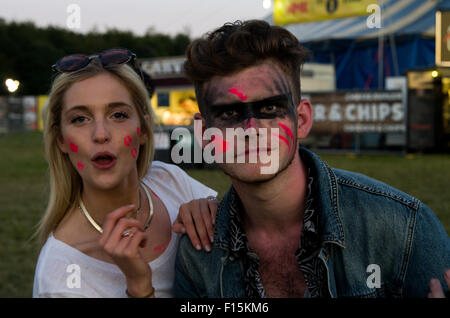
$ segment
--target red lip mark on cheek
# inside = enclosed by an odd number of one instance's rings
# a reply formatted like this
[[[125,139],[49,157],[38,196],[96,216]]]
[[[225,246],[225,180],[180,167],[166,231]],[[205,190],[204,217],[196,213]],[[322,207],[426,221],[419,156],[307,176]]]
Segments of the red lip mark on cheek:
[[[78,145],[74,144],[76,143],[71,142],[71,140],[70,136],[67,137],[69,144],[69,148],[70,146],[71,151],[75,153],[78,152]]]
[[[71,151],[75,153],[78,152],[78,145],[74,144],[75,143],[70,143],[70,147]]]
[[[135,159],[137,155],[137,149],[136,148],[132,148],[131,153],[132,157]]]
[[[231,88],[227,91],[235,95],[240,99],[243,101],[247,100],[247,96],[240,91],[239,89],[235,88]]]
[[[77,166],[80,171],[82,171],[84,168],[84,164],[80,161],[78,161]]]
[[[124,142],[125,146],[129,147],[132,141],[132,138],[130,136],[126,136],[124,139]]]

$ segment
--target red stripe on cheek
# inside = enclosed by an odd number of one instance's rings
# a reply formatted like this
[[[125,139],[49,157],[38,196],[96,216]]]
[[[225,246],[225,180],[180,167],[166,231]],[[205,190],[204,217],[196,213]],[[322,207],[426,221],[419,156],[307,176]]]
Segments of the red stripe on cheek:
[[[218,134],[216,139],[216,135],[213,135],[211,139],[211,142],[213,142],[215,146],[216,154],[219,154],[227,151],[229,143],[225,140],[224,141],[220,135],[219,136]]]
[[[283,129],[284,129],[286,133],[290,138],[294,139],[294,136],[290,128],[285,125],[281,123],[279,123],[279,126]]]
[[[288,139],[280,135],[273,133],[273,135],[277,137],[287,144],[287,145],[290,150],[290,145],[288,140],[286,140]]]
[[[80,161],[78,161],[77,166],[80,171],[82,171],[84,168],[84,164]]]
[[[137,127],[137,135],[140,136],[140,127]]]

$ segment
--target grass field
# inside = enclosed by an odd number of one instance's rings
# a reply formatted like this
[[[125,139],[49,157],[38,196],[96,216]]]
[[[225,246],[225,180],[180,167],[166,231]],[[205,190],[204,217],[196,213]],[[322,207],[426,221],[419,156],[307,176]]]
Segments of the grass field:
[[[31,297],[35,264],[38,256],[38,252],[34,241],[30,240],[37,223],[45,209],[48,192],[47,181],[47,166],[43,156],[42,134],[37,132],[31,132],[0,136],[0,297]],[[362,173],[383,181],[419,198],[433,210],[444,225],[448,233],[450,233],[450,192],[448,187],[450,178],[450,155],[421,155],[409,157],[393,156],[370,156],[350,157],[343,155],[332,155],[320,156],[332,166]],[[189,174],[201,182],[217,190],[221,198],[224,194],[230,183],[220,171],[214,170],[187,170]]]

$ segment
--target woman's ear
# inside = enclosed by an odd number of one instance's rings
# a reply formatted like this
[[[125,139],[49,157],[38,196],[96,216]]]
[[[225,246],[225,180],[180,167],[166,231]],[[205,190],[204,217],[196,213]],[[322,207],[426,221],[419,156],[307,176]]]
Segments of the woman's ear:
[[[309,100],[304,99],[302,100],[301,100],[297,107],[298,119],[297,135],[299,139],[303,139],[307,137],[309,133],[313,123],[313,115],[312,106]]]

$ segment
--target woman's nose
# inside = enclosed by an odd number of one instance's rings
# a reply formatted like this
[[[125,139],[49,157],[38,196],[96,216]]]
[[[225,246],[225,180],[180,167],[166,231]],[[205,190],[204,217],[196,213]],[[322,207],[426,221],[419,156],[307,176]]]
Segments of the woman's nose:
[[[110,140],[111,138],[111,136],[108,129],[103,121],[101,121],[95,123],[95,126],[93,134],[93,138],[94,142],[100,143],[104,143]]]

